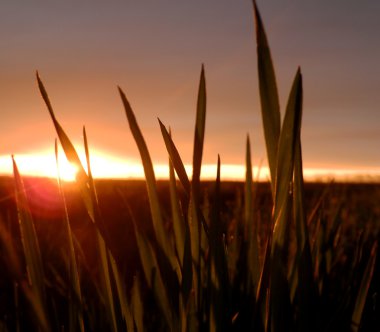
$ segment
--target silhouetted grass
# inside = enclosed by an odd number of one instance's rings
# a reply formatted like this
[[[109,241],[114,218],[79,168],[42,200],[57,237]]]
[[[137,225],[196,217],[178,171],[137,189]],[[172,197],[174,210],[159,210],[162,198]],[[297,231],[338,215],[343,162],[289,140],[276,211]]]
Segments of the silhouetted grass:
[[[132,107],[121,87],[119,92],[129,126],[139,151],[144,169],[146,191],[131,181],[122,185],[93,181],[87,135],[83,129],[87,165],[83,166],[72,143],[57,119],[42,80],[37,73],[38,85],[67,159],[78,168],[76,184],[65,184],[58,179],[55,204],[57,211],[54,225],[47,223],[31,194],[33,187],[24,185],[14,160],[14,205],[3,208],[0,223],[1,261],[6,268],[0,279],[5,301],[0,299],[0,330],[83,331],[231,331],[325,331],[370,329],[370,324],[375,324],[379,307],[375,302],[370,306],[370,297],[378,291],[376,263],[380,211],[376,211],[380,193],[367,199],[378,199],[371,212],[359,207],[360,194],[350,195],[349,188],[338,195],[333,191],[340,187],[333,184],[325,190],[317,187],[307,192],[303,178],[301,136],[302,103],[303,91],[301,69],[297,68],[282,123],[274,68],[265,31],[257,7],[253,4],[256,26],[259,84],[263,124],[271,178],[270,185],[256,183],[252,174],[251,151],[249,136],[246,143],[246,178],[243,184],[222,183],[220,179],[221,159],[216,155],[217,169],[215,184],[203,184],[200,177],[206,122],[206,73],[202,65],[199,83],[193,149],[193,172],[191,182],[185,171],[184,164],[168,129],[159,121],[169,159],[170,179],[166,186],[156,181],[150,154]],[[40,201],[41,210],[55,207]],[[20,223],[15,229],[14,219]]]

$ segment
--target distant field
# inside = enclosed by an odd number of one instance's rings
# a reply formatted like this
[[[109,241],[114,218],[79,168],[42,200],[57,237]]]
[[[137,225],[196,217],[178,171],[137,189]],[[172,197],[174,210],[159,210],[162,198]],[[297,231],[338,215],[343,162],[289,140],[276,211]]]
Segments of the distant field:
[[[371,230],[373,235],[380,232],[380,185],[376,183],[305,183],[305,193],[307,213],[311,214],[314,207],[322,195],[326,191],[323,201],[323,208],[325,212],[331,214],[335,213],[340,209],[340,215],[343,221],[343,227],[348,235],[361,230]],[[134,236],[131,222],[125,207],[125,202],[129,203],[137,220],[149,231],[150,212],[145,180],[96,180],[96,187],[99,204],[105,224],[111,235],[115,246],[114,250],[118,252],[121,256],[128,255],[130,250],[134,250]],[[38,227],[46,227],[47,233],[50,229],[54,232],[55,223],[59,223],[64,216],[56,180],[41,178],[25,178],[24,183],[29,200],[30,208]],[[81,229],[89,222],[87,213],[81,201],[80,194],[75,183],[67,182],[64,186],[72,227],[80,234]],[[235,211],[243,202],[244,182],[222,182],[221,187],[223,202],[223,212],[226,220],[233,219]],[[17,226],[13,178],[0,178],[0,214],[4,220],[11,218],[11,223]],[[270,184],[265,182],[260,182],[253,187],[256,192],[255,205],[259,215],[260,222],[266,224],[271,221],[272,203]],[[170,220],[170,208],[169,181],[157,181],[157,187],[162,206],[166,209],[162,212]],[[208,194],[212,195],[214,182],[208,181],[202,183],[204,209],[208,208]]]
[[[136,219],[146,231],[151,232],[149,204],[145,181],[141,180],[96,180],[96,187],[98,200],[104,222],[114,245],[111,249],[123,260],[128,261],[128,267],[132,270],[130,274],[132,276],[137,255],[133,227],[125,206],[125,202],[129,203]],[[374,237],[379,236],[380,226],[380,185],[364,183],[305,183],[305,193],[307,212],[308,216],[326,190],[322,205],[324,212],[330,219],[334,213],[339,213],[344,233],[348,238],[362,231],[369,232]],[[64,216],[56,181],[51,179],[37,178],[25,178],[24,183],[29,200],[30,209],[34,217],[36,228],[40,228],[48,245],[52,245],[49,238],[57,236],[56,226],[61,223]],[[79,238],[91,237],[86,230],[86,226],[90,221],[75,183],[66,182],[64,186],[72,229]],[[244,189],[244,182],[223,182],[221,186],[222,200],[222,210],[226,223],[232,221],[237,209],[242,209]],[[13,178],[0,178],[0,216],[17,229],[17,215],[14,194]],[[254,187],[257,194],[255,204],[259,214],[257,217],[263,225],[270,223],[272,212],[272,202],[270,184],[261,182]],[[157,181],[157,187],[161,203],[164,208],[163,213],[169,223],[170,217],[169,181]],[[207,211],[209,193],[212,197],[214,182],[202,182],[203,200],[203,208]]]

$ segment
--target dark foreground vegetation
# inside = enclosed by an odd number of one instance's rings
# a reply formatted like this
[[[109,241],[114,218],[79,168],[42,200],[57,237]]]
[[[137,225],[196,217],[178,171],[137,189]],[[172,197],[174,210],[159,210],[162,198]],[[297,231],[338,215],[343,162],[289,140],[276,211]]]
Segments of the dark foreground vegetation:
[[[360,284],[371,254],[372,245],[380,237],[380,184],[329,183],[305,183],[305,203],[310,234],[310,242],[313,255],[313,275],[320,280],[320,303],[314,305],[327,329],[331,331],[345,327],[349,329],[354,304],[360,289]],[[65,209],[57,182],[51,179],[27,178],[23,182],[28,200],[28,208],[34,221],[45,274],[45,287],[48,294],[49,312],[54,322],[53,330],[68,330],[69,312],[72,290],[68,260],[69,251],[65,226]],[[137,221],[142,232],[148,237],[154,237],[145,181],[107,180],[97,180],[96,184],[100,213],[104,222],[103,234],[110,239],[108,243],[123,276],[126,292],[131,293],[137,277],[144,274],[139,255],[132,218]],[[0,178],[0,221],[1,238],[0,315],[4,330],[15,331],[20,329],[27,331],[38,329],[38,322],[14,275],[15,265],[27,279],[22,244],[17,211],[14,178]],[[98,284],[99,272],[96,237],[93,224],[82,202],[80,193],[75,183],[64,183],[63,187],[74,241],[81,287],[84,326],[87,330],[110,329],[108,320],[102,308],[104,304]],[[236,242],[235,236],[242,237],[240,226],[244,218],[244,196],[245,184],[241,182],[222,182],[220,186],[220,218],[222,231],[227,237],[226,242],[229,246]],[[253,206],[257,223],[259,258],[260,262],[264,261],[265,248],[271,221],[273,202],[269,183],[256,183],[253,187],[254,195]],[[365,302],[361,322],[361,331],[377,331],[380,326],[380,308],[378,297],[380,293],[380,265],[378,261],[373,268],[373,275]],[[233,293],[229,301],[230,308],[238,311],[244,303],[245,290],[240,280],[246,272],[246,264],[236,261],[228,261]],[[142,313],[145,328],[153,330],[157,327],[165,328],[158,317],[160,310],[149,301],[154,301],[154,294],[144,286],[140,285]],[[172,216],[170,198],[170,183],[166,181],[157,181],[157,188],[163,209],[165,227],[168,233],[173,232]],[[201,187],[202,197],[201,203],[203,215],[209,220],[213,204],[212,198],[215,187],[215,182],[204,182]],[[237,316],[230,328],[237,331],[243,328],[242,324],[247,323],[247,318]],[[292,237],[288,261],[291,266],[295,258],[296,239]],[[178,191],[182,202],[186,199],[184,191]],[[254,313],[254,305],[245,311]]]

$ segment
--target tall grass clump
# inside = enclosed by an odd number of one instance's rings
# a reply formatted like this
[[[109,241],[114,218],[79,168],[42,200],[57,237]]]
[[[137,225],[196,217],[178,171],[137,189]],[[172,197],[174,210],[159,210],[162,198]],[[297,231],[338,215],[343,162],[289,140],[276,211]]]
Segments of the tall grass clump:
[[[296,70],[282,122],[275,73],[268,41],[258,9],[254,2],[260,100],[270,178],[271,217],[266,222],[260,218],[262,207],[258,203],[258,185],[252,173],[251,146],[249,136],[246,141],[246,174],[242,197],[235,200],[232,211],[226,212],[220,175],[222,165],[220,156],[215,156],[217,163],[216,181],[205,200],[201,171],[206,122],[207,96],[205,68],[202,64],[199,83],[193,144],[192,179],[188,176],[170,130],[162,121],[158,120],[169,161],[169,210],[162,202],[149,151],[131,104],[122,88],[118,90],[130,129],[139,151],[143,167],[150,214],[148,219],[142,220],[132,201],[122,192],[118,192],[122,205],[120,212],[132,226],[133,231],[125,235],[135,246],[137,264],[130,266],[118,254],[126,248],[116,248],[110,229],[111,219],[103,213],[97,190],[97,183],[92,177],[87,131],[83,128],[86,165],[82,165],[75,148],[56,116],[43,82],[37,72],[38,86],[67,159],[78,169],[75,185],[83,212],[80,223],[91,243],[85,242],[75,230],[75,215],[71,213],[65,183],[60,179],[57,140],[55,146],[58,171],[58,188],[62,219],[56,226],[62,236],[53,238],[58,243],[51,252],[41,246],[43,235],[29,207],[28,195],[14,160],[14,184],[18,221],[18,231],[7,228],[4,218],[0,218],[0,242],[8,269],[2,283],[10,287],[13,298],[0,321],[0,331],[305,331],[361,330],[368,305],[369,293],[374,284],[378,234],[358,230],[350,240],[343,236],[344,223],[340,206],[331,213],[327,207],[328,186],[311,207],[307,204],[302,163],[301,124],[303,108],[303,89],[301,68]]]

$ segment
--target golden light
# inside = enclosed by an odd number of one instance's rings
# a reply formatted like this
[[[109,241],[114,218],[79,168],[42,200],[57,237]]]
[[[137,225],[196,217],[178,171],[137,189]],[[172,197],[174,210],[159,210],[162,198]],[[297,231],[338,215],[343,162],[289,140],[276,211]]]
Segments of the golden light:
[[[57,167],[54,154],[23,154],[14,156],[19,171],[22,176],[44,177],[57,178]],[[60,178],[65,181],[74,181],[77,170],[73,165],[68,162],[64,156],[60,156],[59,161],[59,168]],[[12,175],[12,164],[10,156],[0,156],[0,174]]]
[[[102,151],[92,150],[90,157],[91,167],[94,178],[113,179],[144,179],[144,171],[140,160],[129,160],[110,155]],[[339,167],[315,168],[305,167],[304,172],[304,177],[306,181],[320,181],[324,182],[334,180],[340,182],[346,181],[367,182],[380,181],[380,168],[343,168]],[[33,154],[29,154],[15,155],[15,160],[22,176],[35,176],[42,177],[57,178],[58,172],[54,153],[50,151],[43,151]],[[245,166],[233,164],[221,164],[221,177],[222,181],[244,181],[245,177]],[[60,150],[58,157],[60,178],[65,181],[74,181],[77,171],[75,167],[68,162],[62,150]],[[12,162],[10,156],[0,156],[0,174],[12,175]],[[217,170],[216,165],[206,165],[202,165],[201,177],[205,180],[215,180]],[[255,180],[264,181],[268,181],[270,177],[268,167],[255,167],[252,168],[253,174]],[[157,179],[168,179],[169,172],[168,165],[156,164],[154,167],[155,174]],[[79,151],[79,156],[85,169],[87,169],[86,160],[83,151]],[[191,165],[184,165],[190,179],[192,171]]]
[[[74,181],[78,170],[75,166],[68,162],[62,149],[59,149],[58,158],[59,167],[57,169],[57,164],[54,152],[50,151],[41,151],[34,153],[14,155],[15,160],[21,175],[26,176],[40,177],[57,178],[58,174],[61,179],[65,181]],[[142,166],[137,162],[126,160],[109,155],[100,151],[93,150],[90,155],[90,160],[92,173],[95,178],[115,179],[119,178],[124,179],[144,178],[144,174]],[[0,156],[0,175],[12,175],[13,172],[11,156]],[[79,150],[78,153],[82,164],[87,172],[87,166],[86,159],[83,151]]]

